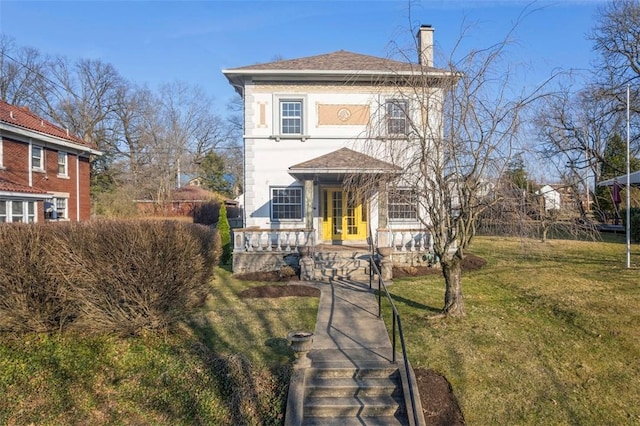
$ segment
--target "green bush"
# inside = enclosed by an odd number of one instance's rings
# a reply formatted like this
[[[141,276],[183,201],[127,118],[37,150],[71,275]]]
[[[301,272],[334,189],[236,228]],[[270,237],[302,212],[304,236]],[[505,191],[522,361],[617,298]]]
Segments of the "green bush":
[[[630,236],[632,241],[636,242],[640,242],[640,208],[630,208]],[[626,227],[626,209],[621,211],[622,219],[623,219],[623,223]]]
[[[4,225],[0,226],[0,245],[11,248],[0,262],[0,288],[5,294],[1,307],[0,329],[20,331],[45,331],[69,325],[75,328],[91,332],[111,332],[121,334],[139,334],[145,330],[166,328],[181,319],[195,307],[201,305],[207,296],[214,266],[220,251],[214,230],[204,226],[174,222],[132,222],[99,221],[83,224],[38,224],[26,226]]]
[[[226,265],[230,263],[232,259],[232,255],[233,249],[231,242],[231,230],[230,225],[228,221],[226,207],[224,203],[221,203],[219,212],[218,231],[220,235],[222,250],[221,263]]]

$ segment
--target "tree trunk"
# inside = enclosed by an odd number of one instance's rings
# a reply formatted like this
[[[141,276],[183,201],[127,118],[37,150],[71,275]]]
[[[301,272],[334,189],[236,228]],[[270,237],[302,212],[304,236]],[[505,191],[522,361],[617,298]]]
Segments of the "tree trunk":
[[[462,267],[460,258],[455,257],[451,260],[441,264],[442,269],[445,280],[445,296],[443,312],[446,316],[459,317],[465,316],[463,292],[462,294],[461,275]]]

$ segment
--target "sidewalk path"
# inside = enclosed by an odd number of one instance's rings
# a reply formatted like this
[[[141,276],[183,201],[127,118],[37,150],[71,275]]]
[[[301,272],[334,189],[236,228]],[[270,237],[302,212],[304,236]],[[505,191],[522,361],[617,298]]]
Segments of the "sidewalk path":
[[[390,364],[392,355],[392,346],[383,320],[378,318],[378,309],[377,298],[367,283],[348,281],[333,281],[329,283],[320,283],[316,284],[321,291],[317,319],[313,344],[308,356],[312,361],[312,366],[321,366],[325,364],[338,365],[342,367],[359,367],[371,365]]]

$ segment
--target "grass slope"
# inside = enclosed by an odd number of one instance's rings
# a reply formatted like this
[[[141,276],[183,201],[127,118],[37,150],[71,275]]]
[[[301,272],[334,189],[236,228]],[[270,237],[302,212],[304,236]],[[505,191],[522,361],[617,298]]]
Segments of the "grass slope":
[[[431,320],[427,318],[442,307],[444,284],[441,276],[397,279],[390,289],[402,316],[409,354],[415,367],[433,368],[446,376],[452,384],[468,423],[474,425],[501,424],[574,424],[591,425],[640,423],[640,269],[624,269],[625,246],[621,244],[594,242],[558,241],[541,242],[486,237],[475,240],[472,251],[488,261],[487,267],[462,277],[468,316],[460,320]],[[634,245],[632,264],[639,264],[638,248]]]
[[[286,343],[286,332],[295,329],[313,329],[316,317],[318,298],[241,299],[238,295],[244,290],[263,283],[234,281],[227,271],[218,269],[206,307],[176,332],[162,336],[152,335],[135,338],[120,338],[111,336],[46,335],[0,336],[0,424],[15,425],[31,424],[46,425],[95,424],[140,425],[144,424],[189,425],[193,424],[236,425],[282,424],[292,354]]]

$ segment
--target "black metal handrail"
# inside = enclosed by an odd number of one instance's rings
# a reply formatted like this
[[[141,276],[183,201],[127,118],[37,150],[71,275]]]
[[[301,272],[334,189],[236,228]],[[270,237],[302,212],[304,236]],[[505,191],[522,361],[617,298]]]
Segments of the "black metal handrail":
[[[420,424],[416,404],[414,389],[417,385],[410,369],[400,315],[384,282],[380,269],[375,260],[375,253],[373,249],[373,244],[371,244],[369,279],[370,290],[373,288],[373,284],[374,275],[377,275],[378,287],[377,291],[378,295],[378,318],[382,318],[382,310],[381,297],[383,289],[390,304],[392,311],[392,362],[396,363],[396,334],[398,334],[402,351],[403,362],[408,382],[409,396],[412,407],[411,408],[414,420],[414,424]]]

